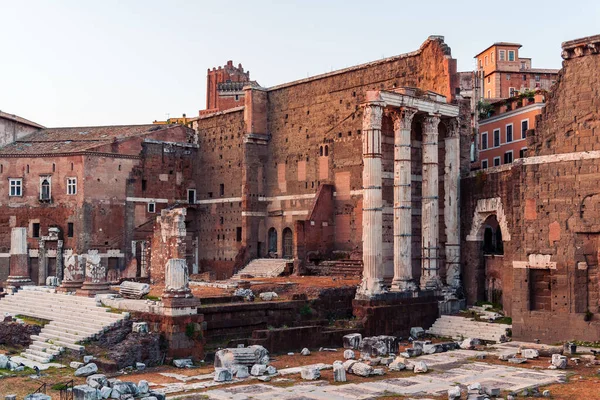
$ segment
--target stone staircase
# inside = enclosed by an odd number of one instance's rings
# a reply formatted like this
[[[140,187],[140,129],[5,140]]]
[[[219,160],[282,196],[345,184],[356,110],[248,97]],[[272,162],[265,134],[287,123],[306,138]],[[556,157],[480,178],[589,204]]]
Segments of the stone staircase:
[[[108,309],[96,305],[95,299],[55,293],[54,289],[48,289],[33,286],[25,287],[15,294],[7,296],[0,300],[0,315],[7,313],[13,315],[21,315],[50,321],[42,329],[39,335],[31,335],[33,342],[21,356],[40,363],[48,363],[67,348],[81,352],[85,349],[81,342],[95,337],[109,328],[118,324],[127,317],[123,314],[110,313]]]
[[[360,277],[362,276],[363,268],[363,264],[362,260],[344,259],[345,260],[327,261],[321,261],[317,266],[308,267],[313,274],[321,276],[333,276]]]
[[[479,322],[472,319],[459,316],[443,315],[437,319],[431,328],[425,332],[432,335],[446,337],[450,337],[455,339],[464,338],[476,338],[488,341],[500,342],[502,336],[508,338],[507,330],[512,329],[512,325],[496,323]]]
[[[293,262],[288,259],[280,259],[262,258],[253,260],[231,278],[233,279],[242,279],[242,275],[248,275],[254,277],[277,277],[283,273],[288,263]]]

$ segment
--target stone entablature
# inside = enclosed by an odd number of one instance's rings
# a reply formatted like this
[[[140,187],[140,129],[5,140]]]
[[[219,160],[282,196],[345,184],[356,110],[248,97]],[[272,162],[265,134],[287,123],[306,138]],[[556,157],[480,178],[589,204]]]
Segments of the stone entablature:
[[[600,52],[600,35],[595,35],[574,40],[568,41],[562,43],[562,51],[561,55],[564,60],[588,55],[599,54]]]

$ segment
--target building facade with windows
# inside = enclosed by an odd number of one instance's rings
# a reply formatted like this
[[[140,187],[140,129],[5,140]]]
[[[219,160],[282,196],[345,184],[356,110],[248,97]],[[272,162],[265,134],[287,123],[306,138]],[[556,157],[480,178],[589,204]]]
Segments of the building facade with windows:
[[[0,249],[0,284],[8,275],[8,254],[10,250],[10,233],[12,227],[27,227],[31,279],[36,283],[45,284],[46,277],[55,275],[60,271],[57,267],[67,255],[84,255],[94,251],[99,255],[113,282],[124,276],[141,275],[140,247],[138,230],[155,221],[158,212],[169,204],[188,201],[190,190],[195,191],[196,187],[191,175],[192,159],[197,156],[197,146],[192,141],[193,131],[180,125],[132,125],[122,126],[60,128],[39,129],[0,148]]]
[[[480,99],[495,99],[512,97],[527,89],[532,90],[538,89],[549,90],[556,80],[558,75],[558,69],[550,69],[532,68],[531,58],[524,58],[519,56],[519,51],[522,46],[517,43],[497,42],[475,56],[477,64],[476,76]]]
[[[535,117],[541,113],[545,103],[545,94],[539,91],[535,96],[528,98],[513,97],[506,100],[499,100],[493,103],[493,108],[490,112],[490,116],[479,121],[479,168],[484,169],[512,163],[515,159],[525,157],[527,149],[527,130],[535,128]]]

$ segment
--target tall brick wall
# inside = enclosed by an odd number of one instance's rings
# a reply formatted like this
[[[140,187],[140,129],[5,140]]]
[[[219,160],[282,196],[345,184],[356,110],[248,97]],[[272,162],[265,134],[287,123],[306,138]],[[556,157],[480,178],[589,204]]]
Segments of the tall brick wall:
[[[481,198],[501,197],[511,240],[504,243],[503,275],[509,279],[503,282],[504,306],[513,318],[513,335],[519,339],[540,339],[546,342],[571,339],[600,340],[598,268],[598,212],[600,205],[597,181],[600,174],[600,159],[593,153],[580,153],[585,151],[598,150],[600,93],[597,83],[600,78],[600,54],[585,51],[583,55],[565,59],[557,82],[534,131],[528,131],[528,147],[532,150],[530,157],[516,161],[508,171],[500,172],[496,168],[461,181],[462,203],[463,240],[470,233],[477,200]],[[481,242],[472,241],[463,246],[465,285],[471,302],[481,298],[482,273]],[[550,261],[537,261],[532,255],[545,255]]]

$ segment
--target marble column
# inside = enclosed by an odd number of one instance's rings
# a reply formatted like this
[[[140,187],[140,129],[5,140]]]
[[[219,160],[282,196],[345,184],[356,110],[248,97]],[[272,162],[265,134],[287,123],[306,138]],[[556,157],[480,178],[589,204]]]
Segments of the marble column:
[[[189,276],[188,267],[185,259],[169,259],[165,267],[165,287],[162,296],[162,303],[164,315],[176,316],[181,315],[197,314],[197,309],[200,305],[200,300],[194,297],[189,287]]]
[[[48,275],[48,264],[46,247],[46,243],[45,239],[40,239],[38,243],[38,285],[46,285],[46,279]]]
[[[444,187],[445,196],[444,203],[444,216],[446,240],[445,250],[446,258],[446,284],[452,288],[456,289],[461,286],[460,275],[460,242],[459,219],[460,213],[459,208],[460,204],[459,197],[460,152],[460,138],[457,119],[453,119],[449,121],[446,139],[445,140],[445,164]]]
[[[423,132],[422,151],[422,211],[421,215],[422,247],[422,272],[420,284],[422,290],[432,290],[439,289],[442,285],[438,269],[439,235],[439,210],[438,143],[438,127],[440,120],[439,115],[430,115],[425,117],[422,123]]]
[[[59,280],[59,281],[63,279],[63,274],[64,276],[63,269],[64,260],[63,257],[63,240],[58,240],[57,242],[56,259],[56,276]]]
[[[394,277],[392,283],[392,291],[414,291],[418,289],[413,279],[412,268],[412,199],[411,172],[411,130],[413,118],[417,110],[409,108],[404,108],[393,114],[394,122],[394,203],[393,210],[394,254],[393,258],[394,266]]]
[[[384,103],[378,102],[370,102],[365,105],[363,116],[363,206],[362,220],[363,260],[363,276],[362,281],[357,291],[357,297],[368,298],[384,292],[383,279],[382,244],[383,240],[382,225],[383,208],[382,193],[382,169],[381,128]]]
[[[12,293],[22,286],[30,285],[34,285],[30,278],[29,263],[29,257],[27,245],[27,230],[23,227],[19,227],[11,229],[11,243],[9,267],[9,275],[6,282],[9,289]]]
[[[89,250],[85,257],[85,276],[83,284],[81,288],[77,290],[76,294],[79,296],[93,297],[97,294],[108,293],[110,292],[109,288],[109,284],[107,280],[107,270],[97,250]]]

